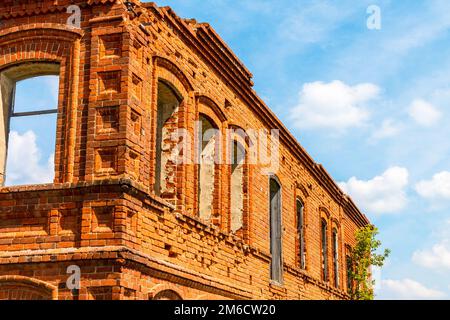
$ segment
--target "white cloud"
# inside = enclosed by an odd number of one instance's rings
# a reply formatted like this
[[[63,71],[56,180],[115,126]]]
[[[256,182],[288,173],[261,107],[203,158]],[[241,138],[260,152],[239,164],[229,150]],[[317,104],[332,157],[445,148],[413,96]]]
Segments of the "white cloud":
[[[308,83],[304,85],[300,93],[300,100],[298,105],[290,111],[296,127],[304,129],[326,128],[340,130],[345,129],[363,124],[369,117],[369,113],[366,108],[368,102],[378,97],[380,90],[375,84],[366,83],[350,86],[338,80],[329,83],[318,82]]]
[[[400,132],[402,128],[401,124],[395,122],[395,121],[391,119],[387,119],[382,122],[382,123],[380,127],[375,130],[371,137],[371,140],[379,140],[391,137],[396,135]]]
[[[450,270],[450,243],[448,240],[444,240],[436,244],[429,249],[415,251],[412,258],[413,262],[419,265],[430,269],[439,270]]]
[[[432,200],[450,200],[450,172],[444,171],[439,173],[435,174],[431,180],[424,181],[420,181],[420,182],[416,184],[415,188],[418,194],[423,197]]]
[[[409,108],[409,114],[419,125],[424,126],[431,126],[439,121],[441,116],[441,112],[437,108],[431,104],[425,101],[420,99],[414,100]]]
[[[450,269],[450,219],[444,222],[440,221],[439,226],[434,232],[435,236],[437,236],[439,240],[433,245],[425,249],[417,250],[413,253],[412,257],[412,261],[418,265],[427,268],[437,271],[443,271],[448,273]]]
[[[408,180],[409,174],[407,169],[399,167],[391,167],[380,176],[377,176],[372,179],[367,181],[359,180],[355,177],[353,177],[346,182],[339,183],[339,185],[344,192],[350,195],[363,210],[369,213],[382,214],[399,212],[406,207],[408,201],[405,189],[408,184]]]
[[[407,300],[408,299],[442,299],[446,297],[445,293],[438,290],[432,289],[426,287],[422,284],[416,281],[409,279],[405,279],[401,280],[382,280],[381,285],[381,289],[383,293],[383,297],[387,299]]]
[[[54,155],[50,156],[45,165],[41,165],[39,162],[42,156],[40,151],[36,143],[36,135],[32,130],[26,132],[22,135],[15,131],[10,131],[8,155],[6,170],[6,185],[18,185],[29,184],[48,183],[53,181],[54,173]]]

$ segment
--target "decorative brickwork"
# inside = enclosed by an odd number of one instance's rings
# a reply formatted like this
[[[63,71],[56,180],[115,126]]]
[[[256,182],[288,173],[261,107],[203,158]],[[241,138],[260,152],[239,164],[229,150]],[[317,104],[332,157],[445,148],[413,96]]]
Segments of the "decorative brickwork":
[[[2,107],[7,109],[11,95],[10,84],[20,78],[43,74],[50,63],[59,71],[60,80],[56,137],[55,177],[54,184],[0,188],[0,299],[346,299],[346,256],[354,243],[354,231],[370,222],[341,191],[321,165],[315,163],[252,89],[252,75],[208,24],[180,18],[169,8],[135,1],[134,14],[119,0],[7,0],[0,3],[0,79],[9,78],[1,87]],[[280,236],[282,256],[279,282],[271,280],[270,197],[269,177],[278,176],[281,215]],[[262,152],[270,154],[277,165],[249,162],[255,145]],[[68,26],[68,5],[78,5],[81,13],[81,28]],[[68,266],[80,267],[80,288],[68,288]],[[198,121],[203,119],[215,133],[206,140],[200,141]],[[297,202],[303,203],[303,249],[300,248]],[[321,224],[324,219],[327,224],[327,259],[323,259],[322,250]],[[234,148],[233,140],[244,160],[237,166],[226,161]],[[279,140],[273,135],[263,144],[251,132],[268,132],[279,129]],[[328,265],[328,278],[323,277],[323,261]],[[231,142],[227,140],[227,131],[236,129]],[[203,161],[198,162],[200,145],[205,152]]]
[[[0,276],[0,300],[51,300],[57,298],[57,288],[42,281],[37,280],[30,278],[22,276]]]

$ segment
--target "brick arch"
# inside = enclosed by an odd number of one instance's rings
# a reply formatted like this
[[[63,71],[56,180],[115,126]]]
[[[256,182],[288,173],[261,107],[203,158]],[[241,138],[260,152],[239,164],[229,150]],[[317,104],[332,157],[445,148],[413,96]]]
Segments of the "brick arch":
[[[217,122],[217,125],[221,125],[222,123],[227,122],[227,118],[225,114],[221,108],[219,107],[215,101],[205,95],[203,95],[197,94],[196,97],[199,111],[197,112],[205,114],[211,118],[216,122]],[[206,107],[202,108],[202,105]],[[210,111],[208,110],[206,109],[210,109]]]
[[[282,184],[280,179],[278,175],[276,174],[270,174],[269,177],[269,183],[271,179],[275,180],[279,185],[282,189],[283,188],[283,184]]]
[[[60,67],[60,81],[59,92],[64,94],[59,94],[56,140],[60,142],[56,145],[55,156],[55,182],[70,182],[74,175],[76,124],[77,100],[75,94],[78,90],[80,67],[79,67],[81,39],[84,33],[80,30],[71,28],[63,24],[51,23],[31,23],[17,27],[12,27],[1,30],[0,35],[2,39],[0,46],[0,72],[13,66],[17,66],[29,63],[58,63]]]
[[[152,288],[148,294],[148,299],[151,300],[184,300],[182,294],[179,289],[174,286],[175,285],[167,284],[158,284]]]
[[[180,103],[185,98],[183,93],[182,93],[178,90],[178,86],[175,85],[171,82],[167,80],[163,77],[159,77],[158,80],[158,86],[160,83],[165,85],[171,89],[179,101]]]
[[[228,127],[229,129],[234,130],[234,132],[233,137],[241,143],[247,149],[255,145],[253,140],[251,136],[247,133],[247,130],[246,130],[240,126],[235,124],[229,124]]]
[[[172,290],[164,290],[166,291],[161,291],[154,296],[153,299],[154,300],[183,300],[180,295],[176,292]]]
[[[337,218],[333,217],[331,219],[331,223],[332,227],[337,229],[338,230],[340,229],[340,225],[341,225],[339,220]]]
[[[325,220],[326,220],[329,225],[329,220],[331,216],[331,215],[328,209],[324,207],[320,207],[319,209],[320,217]]]
[[[166,58],[159,56],[155,56],[153,61],[156,68],[156,77],[164,79],[172,84],[182,93],[184,97],[187,97],[189,92],[194,91],[193,87],[191,83],[187,77],[178,67],[175,63]]]
[[[309,198],[310,195],[305,186],[305,185],[299,182],[296,182],[295,184],[295,188],[299,191],[298,194],[301,192],[303,198]]]
[[[67,26],[59,24],[53,24],[38,23],[34,24],[24,25],[19,28],[15,27],[7,28],[1,31],[0,35],[3,39],[0,45],[0,69],[19,63],[31,61],[50,61],[61,62],[70,55],[71,47],[74,42],[82,37],[83,33],[82,31],[70,28]]]
[[[76,29],[65,24],[51,23],[34,23],[30,24],[25,24],[20,26],[20,28],[16,26],[12,27],[6,28],[0,31],[0,36],[6,36],[10,34],[25,32],[31,30],[37,30],[45,32],[45,30],[61,31],[67,33],[68,37],[75,36],[81,37],[85,32],[80,29]],[[38,32],[35,36],[39,36]]]
[[[58,294],[57,287],[46,282],[40,280],[27,277],[23,276],[0,276],[0,300],[57,300]]]

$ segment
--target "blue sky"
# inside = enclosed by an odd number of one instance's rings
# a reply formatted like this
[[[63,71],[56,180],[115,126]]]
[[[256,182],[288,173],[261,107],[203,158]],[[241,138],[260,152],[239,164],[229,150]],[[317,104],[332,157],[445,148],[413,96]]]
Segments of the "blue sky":
[[[54,157],[56,133],[56,114],[44,115],[11,118],[8,152],[6,168],[6,186],[40,183],[49,183],[53,181],[54,173]],[[40,110],[57,109],[58,85],[59,80],[57,76],[42,76],[21,81],[16,84],[16,91],[14,109],[16,113]]]
[[[450,2],[443,0],[390,1],[340,0],[289,1],[259,0],[234,1],[216,0],[160,0],[157,5],[170,5],[180,16],[210,23],[254,75],[255,89],[318,163],[322,163],[339,184],[380,229],[383,245],[393,251],[382,272],[376,272],[378,298],[450,299],[450,139],[450,127],[446,125],[450,117]],[[41,176],[50,181],[53,173],[51,157],[54,150],[54,136],[45,133],[54,131],[52,115],[40,119],[39,126],[30,127],[21,119],[12,123],[8,164],[8,171],[18,174],[10,179],[12,184],[31,183]],[[50,105],[56,101],[56,96],[36,88],[57,88],[57,78],[32,79],[22,83],[19,105],[37,107]],[[381,10],[381,30],[369,30],[366,25],[368,5],[377,5]],[[26,157],[30,164],[21,165]]]

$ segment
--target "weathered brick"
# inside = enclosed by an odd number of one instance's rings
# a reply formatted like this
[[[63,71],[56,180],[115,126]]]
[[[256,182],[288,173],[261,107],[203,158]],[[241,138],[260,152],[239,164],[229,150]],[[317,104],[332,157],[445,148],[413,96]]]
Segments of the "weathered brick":
[[[253,91],[251,75],[209,25],[179,18],[171,9],[136,1],[137,18],[118,1],[46,0],[4,0],[0,5],[0,72],[24,62],[54,62],[59,64],[61,85],[59,95],[55,161],[55,179],[53,184],[2,188],[0,192],[0,299],[346,299],[345,253],[354,245],[354,231],[369,221],[339,189],[325,170],[314,162]],[[214,165],[215,178],[211,183],[213,199],[210,222],[199,218],[198,164],[175,165],[168,160],[165,192],[156,195],[158,80],[168,83],[181,101],[167,123],[168,133],[184,127],[193,137],[196,130],[194,123],[203,114],[224,133],[227,128],[241,128],[245,130],[280,129],[278,178],[282,187],[283,285],[273,284],[270,279],[269,177],[263,173],[263,164],[245,164],[240,175],[246,179],[243,185],[242,227],[235,235],[230,232],[237,222],[231,219],[231,165]],[[329,228],[327,236],[330,244],[333,227],[339,232],[339,285],[322,280],[320,223],[322,218],[328,221]],[[304,203],[306,268],[300,268],[296,213],[297,198]],[[75,264],[81,268],[81,289],[73,291],[66,288],[67,268]],[[81,30],[67,26],[67,6],[79,3],[82,15]],[[333,280],[332,253],[329,247],[328,257],[330,276]]]

